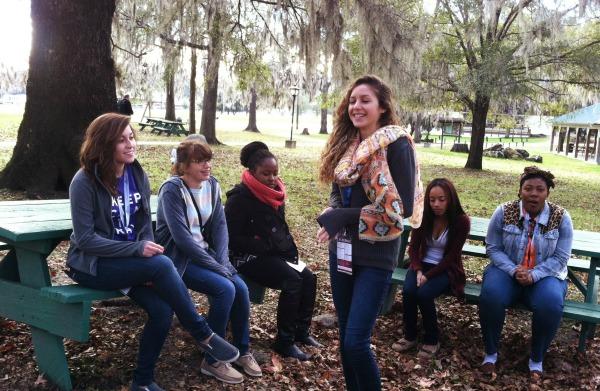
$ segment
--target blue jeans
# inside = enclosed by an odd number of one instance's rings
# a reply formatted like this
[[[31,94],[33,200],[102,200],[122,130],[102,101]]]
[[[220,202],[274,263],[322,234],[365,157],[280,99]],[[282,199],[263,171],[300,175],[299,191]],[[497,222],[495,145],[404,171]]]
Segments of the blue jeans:
[[[409,269],[406,276],[403,288],[403,312],[404,338],[410,341],[416,340],[417,336],[417,323],[418,309],[420,309],[425,333],[423,343],[429,345],[434,345],[438,343],[439,335],[435,302],[435,298],[448,291],[450,285],[448,276],[445,272],[429,280],[422,287],[417,287],[416,278],[417,273],[413,270]],[[423,268],[424,273],[436,265],[424,263]]]
[[[233,339],[233,345],[237,347],[241,355],[247,354],[249,345],[249,324],[250,306],[248,289],[245,283],[238,274],[233,275],[231,280],[223,276],[194,263],[190,262],[187,267],[183,276],[183,280],[187,287],[195,291],[209,295],[210,309],[207,319],[210,328],[221,337],[225,338],[227,324],[231,318],[231,328]],[[207,354],[206,359],[210,364],[216,361]]]
[[[379,371],[375,357],[370,347],[371,335],[378,314],[390,285],[392,272],[377,268],[353,265],[353,276],[337,272],[336,254],[330,251],[330,274],[332,294],[338,318],[340,339],[340,350],[344,375],[347,389],[351,391],[361,390],[376,391],[381,389],[381,383]]]
[[[94,276],[71,269],[69,274],[72,279],[84,286],[95,289],[104,290],[115,290],[128,287],[132,287],[128,295],[148,313],[148,318],[140,339],[137,367],[134,373],[134,381],[141,385],[149,385],[154,379],[154,368],[165,340],[171,326],[173,311],[177,315],[182,325],[192,336],[198,342],[205,340],[211,335],[212,331],[203,317],[198,314],[186,287],[170,259],[162,254],[148,258],[142,257],[116,258],[99,258],[97,266],[97,275]],[[152,286],[144,286],[149,282]]]
[[[529,358],[536,362],[541,362],[557,331],[561,321],[565,297],[567,290],[567,281],[558,279],[554,277],[545,277],[532,285],[525,287],[521,286],[516,280],[507,273],[490,264],[484,272],[483,281],[480,297],[479,308],[479,314],[483,339],[486,354],[493,354],[498,352],[498,346],[504,322],[506,308],[519,301],[533,312],[532,323],[531,353]]]

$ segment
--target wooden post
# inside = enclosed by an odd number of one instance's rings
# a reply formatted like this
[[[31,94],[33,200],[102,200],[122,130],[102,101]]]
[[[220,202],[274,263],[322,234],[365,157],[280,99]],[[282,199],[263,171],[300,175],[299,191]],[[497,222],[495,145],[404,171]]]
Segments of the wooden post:
[[[575,152],[575,158],[579,157],[578,156],[578,152],[579,140],[580,139],[579,134],[582,129],[583,128],[576,128],[575,133],[576,138],[575,143],[575,148],[574,146]]]
[[[552,128],[551,141],[550,150],[552,153],[553,149],[555,136],[556,130],[559,128],[555,126],[553,126]]]
[[[584,160],[587,161],[589,156],[589,146],[591,139],[592,130],[588,128],[587,129],[587,135],[585,143],[585,155]]]

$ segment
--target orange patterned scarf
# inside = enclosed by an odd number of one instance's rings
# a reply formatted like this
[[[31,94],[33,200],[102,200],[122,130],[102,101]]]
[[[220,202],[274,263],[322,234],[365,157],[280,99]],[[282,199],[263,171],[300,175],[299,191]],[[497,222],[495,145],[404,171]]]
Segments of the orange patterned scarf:
[[[353,185],[360,178],[365,192],[371,203],[362,208],[359,221],[359,239],[374,241],[390,241],[399,237],[403,230],[403,204],[391,175],[387,160],[387,146],[401,137],[407,137],[410,145],[414,150],[414,143],[411,136],[399,126],[391,125],[379,129],[366,139],[360,142],[358,137],[353,139],[348,149],[334,170],[334,180],[338,185],[345,187]],[[409,220],[412,227],[417,229],[420,225],[423,213],[423,204],[424,196],[420,173],[419,164],[415,158],[415,173],[416,183],[414,193],[413,213]]]

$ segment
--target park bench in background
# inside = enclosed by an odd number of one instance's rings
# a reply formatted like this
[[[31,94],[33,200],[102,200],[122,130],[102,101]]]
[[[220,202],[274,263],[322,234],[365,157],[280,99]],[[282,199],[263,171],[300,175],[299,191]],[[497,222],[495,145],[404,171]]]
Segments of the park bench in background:
[[[596,324],[600,323],[600,305],[598,305],[598,298],[600,258],[600,233],[575,230],[573,244],[572,255],[589,257],[589,259],[571,258],[568,262],[568,278],[584,296],[584,302],[566,300],[563,312],[563,317],[583,322],[582,323],[578,349],[583,352],[586,347],[586,340],[594,334]],[[385,314],[391,310],[399,286],[403,285],[407,270],[400,265],[394,272],[392,278],[392,286],[385,301],[381,312]],[[473,241],[484,242],[489,219],[473,217],[471,221],[471,231],[468,238]],[[465,287],[465,297],[468,303],[475,304],[479,302],[481,284],[467,283]],[[486,258],[485,246],[467,243],[463,247],[463,255]],[[406,229],[402,237],[401,250],[405,250],[408,240],[408,229]],[[586,284],[575,272],[586,275]],[[401,258],[404,259],[404,251],[401,251]]]
[[[179,121],[171,121],[162,119],[152,118],[153,119],[148,118],[149,122],[151,120],[153,121],[152,128],[152,133],[156,132],[159,135],[164,132],[168,136],[174,135],[178,136],[187,135],[188,131],[186,130],[183,122]]]
[[[164,132],[168,136],[175,135],[179,136],[188,134],[188,132],[185,128],[185,123],[178,121],[171,121],[163,119],[157,118],[146,118],[145,123],[144,121],[138,122],[139,130],[142,131],[147,127],[152,127],[151,133],[155,133],[159,135]]]

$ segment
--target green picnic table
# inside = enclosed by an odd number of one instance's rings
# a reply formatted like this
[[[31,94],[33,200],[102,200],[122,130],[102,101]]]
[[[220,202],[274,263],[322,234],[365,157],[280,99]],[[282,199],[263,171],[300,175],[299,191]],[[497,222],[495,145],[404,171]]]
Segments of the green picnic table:
[[[180,121],[172,121],[163,119],[153,118],[148,118],[149,121],[152,121],[152,129],[151,133],[155,133],[159,135],[164,132],[168,136],[175,135],[179,136],[188,134],[188,132],[185,128],[184,123]]]
[[[145,127],[149,127],[153,128],[154,126],[155,125],[161,121],[160,119],[152,118],[146,118],[145,123],[143,119],[140,123],[139,121],[138,124],[140,127],[139,131],[143,131]]]
[[[72,230],[69,199],[60,200],[28,201],[0,201],[0,249],[8,249],[8,253],[0,260],[0,316],[30,325],[36,360],[41,373],[63,390],[72,390],[72,385],[62,338],[68,338],[85,343],[89,337],[91,306],[92,301],[123,296],[119,291],[102,291],[85,288],[75,284],[60,286],[52,286],[47,258],[61,241],[68,240]],[[152,210],[156,209],[157,199],[154,195],[151,199]]]

